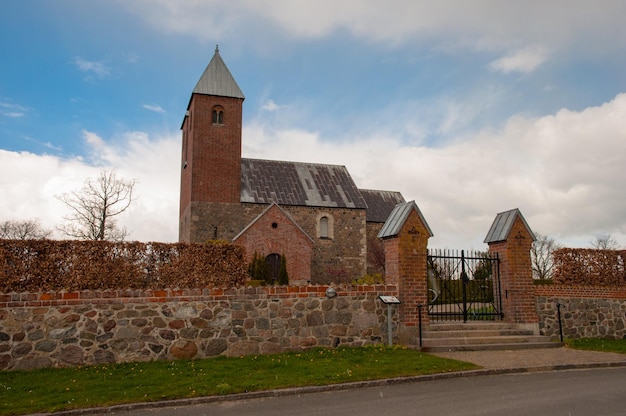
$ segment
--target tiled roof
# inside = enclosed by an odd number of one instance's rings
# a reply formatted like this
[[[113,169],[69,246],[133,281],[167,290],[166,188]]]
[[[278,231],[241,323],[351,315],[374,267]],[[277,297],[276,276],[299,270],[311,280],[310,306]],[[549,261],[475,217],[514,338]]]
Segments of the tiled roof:
[[[384,223],[387,219],[394,208],[398,204],[404,203],[405,201],[401,193],[393,191],[369,190],[361,189],[360,192],[367,204],[366,216],[368,222],[373,222]]]
[[[367,205],[352,179],[345,166],[294,162],[247,159],[243,158],[241,163],[242,167],[241,187],[241,202],[258,203],[270,203],[274,202],[280,205],[357,208],[366,209]]]

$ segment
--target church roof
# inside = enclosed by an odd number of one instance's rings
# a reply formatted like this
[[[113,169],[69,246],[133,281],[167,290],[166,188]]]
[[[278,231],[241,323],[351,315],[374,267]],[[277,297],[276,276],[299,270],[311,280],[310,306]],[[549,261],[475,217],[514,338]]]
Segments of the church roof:
[[[247,159],[243,158],[241,162],[242,171],[241,184],[241,202],[256,203],[275,203],[283,205],[352,208],[368,208],[366,203],[347,170],[345,166],[294,162]]]
[[[244,99],[244,95],[219,54],[219,48],[216,47],[214,55],[196,85],[192,93],[210,95],[239,98]]]
[[[368,207],[366,213],[367,221],[370,222],[384,223],[387,219],[394,208],[398,204],[404,203],[405,201],[401,193],[393,191],[373,190],[369,190],[361,189],[360,192],[366,202]]]

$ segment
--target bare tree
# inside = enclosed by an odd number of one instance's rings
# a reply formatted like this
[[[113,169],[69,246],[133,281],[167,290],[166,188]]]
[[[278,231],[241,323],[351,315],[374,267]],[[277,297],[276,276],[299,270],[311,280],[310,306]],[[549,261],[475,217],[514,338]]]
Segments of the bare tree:
[[[553,259],[552,254],[554,250],[560,248],[560,245],[552,238],[535,232],[536,239],[531,246],[531,257],[533,278],[538,279],[549,279],[552,277],[553,265]]]
[[[133,201],[133,191],[136,181],[118,178],[114,171],[102,170],[97,179],[89,178],[80,190],[61,195],[57,198],[70,208],[71,212],[65,219],[67,222],[60,229],[66,236],[86,240],[102,240],[123,241],[128,234],[126,228],[119,228],[116,223],[116,217],[126,211]]]
[[[26,240],[27,239],[47,239],[52,233],[52,231],[41,226],[38,220],[24,220],[22,221],[5,221],[0,224],[0,239]]]
[[[610,234],[598,234],[595,240],[590,242],[591,246],[596,249],[609,250],[615,250],[619,248],[619,245],[616,239]]]

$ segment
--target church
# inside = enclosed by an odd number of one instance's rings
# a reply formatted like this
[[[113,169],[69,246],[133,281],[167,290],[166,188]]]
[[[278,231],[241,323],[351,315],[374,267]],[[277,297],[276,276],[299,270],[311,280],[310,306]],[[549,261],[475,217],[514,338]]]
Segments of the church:
[[[376,236],[394,207],[405,201],[400,192],[359,189],[345,166],[311,163],[242,158],[242,108],[245,97],[216,48],[215,53],[192,92],[182,124],[182,143],[179,242],[204,242],[216,240],[225,240],[244,247],[249,261],[255,253],[263,256],[276,278],[281,256],[285,258],[290,284],[346,283],[370,273],[382,272],[380,261],[380,242]]]

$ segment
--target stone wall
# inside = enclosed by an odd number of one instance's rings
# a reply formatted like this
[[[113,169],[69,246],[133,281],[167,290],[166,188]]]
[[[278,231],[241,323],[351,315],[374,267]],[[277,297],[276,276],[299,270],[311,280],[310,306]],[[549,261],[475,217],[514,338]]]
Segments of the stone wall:
[[[12,370],[111,363],[115,362],[202,358],[220,355],[234,356],[272,353],[321,346],[357,346],[382,342],[387,332],[387,309],[378,298],[379,295],[398,295],[396,285],[350,286],[337,288],[338,296],[328,299],[325,294],[328,286],[303,286],[200,290],[131,291],[0,294],[0,369]],[[394,308],[394,328],[397,319]]]
[[[561,318],[564,338],[581,338],[598,337],[620,339],[626,338],[626,288],[586,287],[572,287],[557,285],[537,285],[535,289],[536,308],[539,316],[539,324],[541,334],[555,337],[559,337],[559,324],[557,316],[557,303],[561,303]]]

